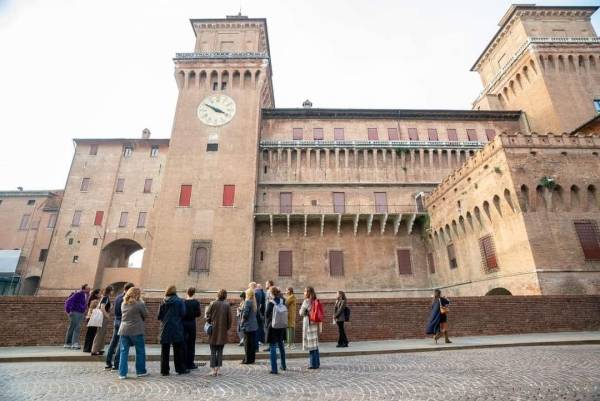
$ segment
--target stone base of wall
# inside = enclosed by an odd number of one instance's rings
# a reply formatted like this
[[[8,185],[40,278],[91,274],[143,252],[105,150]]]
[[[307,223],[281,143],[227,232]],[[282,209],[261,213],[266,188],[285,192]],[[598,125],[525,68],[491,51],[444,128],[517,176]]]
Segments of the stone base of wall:
[[[451,336],[485,335],[569,331],[600,330],[600,296],[489,296],[452,298],[451,311],[449,319]],[[431,298],[386,298],[382,299],[348,299],[351,310],[351,321],[346,325],[349,341],[424,338],[424,329],[432,302]],[[64,298],[44,297],[0,297],[0,320],[2,327],[0,334],[0,346],[62,345],[67,325],[67,317],[63,309]],[[146,343],[156,343],[159,323],[156,319],[160,299],[148,299],[146,302],[151,316],[146,323]],[[337,327],[331,323],[334,300],[323,300],[326,316],[320,341],[337,341]],[[198,319],[199,342],[206,342],[206,337],[202,330],[204,320]],[[230,342],[238,342],[235,324],[230,333]],[[301,341],[301,320],[297,321],[297,342]],[[209,300],[203,299],[202,304],[203,313]],[[107,343],[112,332],[112,322],[106,338]],[[232,305],[237,306],[237,301],[232,299]],[[85,332],[83,328],[81,342]]]

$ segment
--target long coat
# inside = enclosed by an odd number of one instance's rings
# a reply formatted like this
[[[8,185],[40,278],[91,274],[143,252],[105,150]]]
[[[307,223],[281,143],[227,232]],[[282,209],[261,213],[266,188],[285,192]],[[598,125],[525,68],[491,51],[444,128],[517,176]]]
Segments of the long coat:
[[[311,309],[311,302],[309,299],[305,299],[301,307],[300,311],[300,315],[303,316],[303,331],[302,342],[303,350],[309,351],[318,350],[318,339],[319,323],[311,323],[309,318],[309,314]]]
[[[441,297],[439,298],[434,298],[431,308],[431,310],[427,326],[426,327],[426,334],[436,334],[440,332],[440,324],[443,320],[443,316],[440,312],[440,302],[444,307],[450,303],[446,298]]]
[[[334,320],[337,322],[344,322],[345,320],[345,309],[347,305],[347,301],[343,299],[338,299],[335,304],[334,311]]]
[[[231,328],[232,322],[230,305],[225,301],[215,300],[207,307],[205,315],[206,321],[213,325],[212,333],[209,337],[209,345],[225,345],[228,341],[228,330]]]
[[[160,344],[170,344],[184,342],[184,332],[182,318],[185,314],[185,305],[182,299],[175,295],[167,297],[161,302],[159,309],[158,318],[161,322],[159,332]]]
[[[296,299],[294,294],[290,294],[286,299],[286,304],[288,311],[288,328],[295,328],[296,324],[297,310],[297,306]]]
[[[267,343],[271,344],[275,344],[284,340],[286,336],[286,328],[273,328],[272,323],[274,307],[274,303],[279,304],[280,302],[284,302],[281,297],[277,297],[267,303],[265,318],[266,338]]]

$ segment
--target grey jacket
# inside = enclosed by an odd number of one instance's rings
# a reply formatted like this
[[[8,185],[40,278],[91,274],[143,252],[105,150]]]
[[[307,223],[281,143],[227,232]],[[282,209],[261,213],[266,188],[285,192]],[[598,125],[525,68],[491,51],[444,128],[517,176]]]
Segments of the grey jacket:
[[[257,314],[258,310],[254,311],[252,309],[252,301],[245,301],[244,308],[242,314],[242,321],[241,326],[244,332],[253,332],[258,330]]]
[[[135,304],[128,304],[123,302],[121,307],[122,317],[118,335],[129,336],[144,335],[144,320],[148,317],[148,312],[143,301],[137,301]]]

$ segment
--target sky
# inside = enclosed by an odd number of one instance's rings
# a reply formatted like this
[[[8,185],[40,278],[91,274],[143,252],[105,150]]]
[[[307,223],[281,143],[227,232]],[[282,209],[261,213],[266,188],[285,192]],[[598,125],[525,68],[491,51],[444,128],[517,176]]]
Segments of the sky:
[[[497,25],[512,1],[500,0],[407,1],[403,0],[193,0],[0,0],[0,190],[15,190],[19,185],[26,190],[64,188],[74,150],[72,138],[140,137],[143,128],[150,128],[153,138],[166,138],[170,136],[177,94],[172,59],[176,52],[193,52],[194,37],[189,18],[219,18],[238,13],[241,7],[243,15],[267,18],[272,63],[276,107],[300,107],[304,99],[311,99],[313,107],[352,108],[379,108],[468,109],[482,88],[478,75],[469,69],[497,30]],[[597,1],[537,1],[545,5],[594,5]],[[595,14],[592,21],[597,29],[600,16]]]

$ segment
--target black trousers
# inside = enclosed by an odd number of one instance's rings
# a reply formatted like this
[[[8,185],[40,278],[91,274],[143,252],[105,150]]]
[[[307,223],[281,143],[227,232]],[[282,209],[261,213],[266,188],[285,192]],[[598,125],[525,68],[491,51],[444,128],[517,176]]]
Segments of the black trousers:
[[[220,367],[222,366],[223,355],[224,345],[210,345],[211,354],[210,361],[210,366],[211,368]]]
[[[83,352],[91,352],[93,342],[98,328],[96,327],[87,327],[83,349]]]
[[[187,321],[183,323],[184,331],[185,355],[185,365],[187,369],[191,369],[194,364],[195,354],[196,330],[196,324],[195,320],[188,322]]]
[[[338,330],[339,334],[338,341],[338,345],[344,345],[342,346],[348,345],[348,340],[345,331],[344,326],[344,322],[342,321],[337,321]]]
[[[175,371],[178,373],[183,373],[186,371],[185,362],[185,346],[183,342],[177,343],[172,343],[173,348],[174,358]],[[169,364],[170,350],[171,344],[161,344],[161,374],[169,374],[170,369]]]
[[[247,364],[251,364],[255,363],[256,347],[255,343],[257,331],[253,331],[251,332],[245,332],[244,347],[245,352],[245,356],[242,363]]]

